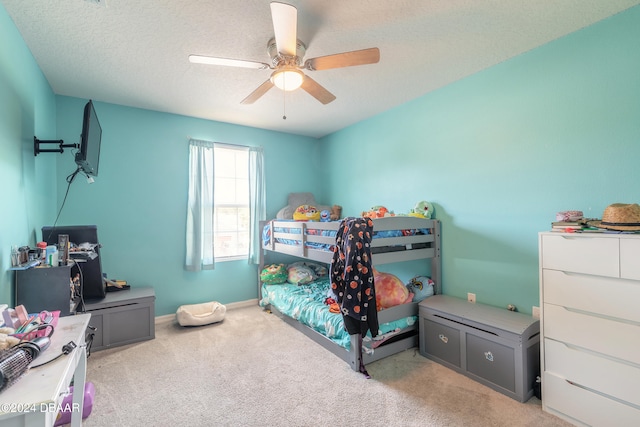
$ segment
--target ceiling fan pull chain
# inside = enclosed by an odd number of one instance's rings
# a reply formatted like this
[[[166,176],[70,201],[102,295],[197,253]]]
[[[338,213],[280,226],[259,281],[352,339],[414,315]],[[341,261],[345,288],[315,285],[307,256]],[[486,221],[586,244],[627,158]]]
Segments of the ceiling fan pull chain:
[[[286,93],[288,93],[284,90],[282,91],[283,95],[283,120],[286,120]]]

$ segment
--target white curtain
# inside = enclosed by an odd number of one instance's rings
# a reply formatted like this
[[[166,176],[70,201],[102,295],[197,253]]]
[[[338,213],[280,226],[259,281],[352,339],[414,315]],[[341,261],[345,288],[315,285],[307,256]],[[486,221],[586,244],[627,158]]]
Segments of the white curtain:
[[[260,261],[261,239],[260,221],[266,220],[266,190],[264,174],[264,157],[262,147],[251,147],[249,151],[249,182],[250,210],[250,236],[249,255],[248,260],[250,264],[259,264]]]
[[[186,243],[186,252],[185,269],[192,271],[209,270],[214,268],[213,220],[214,208],[214,143],[209,141],[189,140],[189,180]]]

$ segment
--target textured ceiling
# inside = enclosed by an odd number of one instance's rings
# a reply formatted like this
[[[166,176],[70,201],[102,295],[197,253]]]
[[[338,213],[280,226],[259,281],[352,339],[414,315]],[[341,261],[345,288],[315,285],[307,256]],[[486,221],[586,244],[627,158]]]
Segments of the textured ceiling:
[[[298,38],[307,45],[306,58],[374,47],[380,48],[380,62],[376,64],[309,72],[310,76],[338,98],[325,106],[300,89],[287,95],[275,87],[252,105],[240,105],[241,101],[270,76],[271,71],[196,64],[188,62],[188,54],[195,54],[269,62],[265,44],[274,34],[268,0],[0,0],[12,18],[56,94],[82,98],[316,137],[320,137],[389,109],[638,4],[640,0],[297,0],[286,1],[298,8]]]

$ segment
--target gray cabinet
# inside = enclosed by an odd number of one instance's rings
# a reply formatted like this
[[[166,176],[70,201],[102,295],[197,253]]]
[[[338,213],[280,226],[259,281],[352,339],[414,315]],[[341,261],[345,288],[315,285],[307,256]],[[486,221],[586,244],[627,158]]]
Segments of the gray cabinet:
[[[475,304],[459,299],[442,295],[435,295],[424,300],[419,304],[420,330],[420,351],[423,356],[438,362],[521,402],[528,400],[534,393],[533,385],[539,372],[539,321],[527,315],[481,304]]]
[[[132,286],[130,289],[107,293],[104,299],[85,301],[86,312],[91,314],[90,325],[96,328],[91,349],[96,351],[147,340],[155,338],[155,294],[152,287],[141,287],[137,288]]]

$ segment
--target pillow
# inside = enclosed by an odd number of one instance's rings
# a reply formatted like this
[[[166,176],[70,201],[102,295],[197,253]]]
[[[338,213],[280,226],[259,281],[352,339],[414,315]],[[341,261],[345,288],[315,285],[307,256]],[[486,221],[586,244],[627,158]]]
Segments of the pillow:
[[[296,193],[289,193],[287,206],[284,207],[279,210],[276,216],[276,219],[293,219],[293,215],[297,207],[304,205],[308,205],[315,206],[319,212],[323,210],[330,210],[331,207],[323,205],[318,205],[313,194],[309,192],[298,192]]]
[[[411,301],[410,292],[401,280],[395,275],[378,271],[374,269],[374,281],[376,297],[376,303],[378,311]]]
[[[260,278],[263,283],[268,284],[281,284],[286,282],[287,280],[288,273],[284,265],[285,264],[272,264],[264,268],[260,274]]]
[[[328,276],[328,271],[327,267],[321,264],[305,261],[300,261],[290,264],[289,267],[295,267],[302,266],[311,269],[316,277]]]
[[[412,278],[407,285],[407,289],[414,294],[413,301],[415,302],[419,302],[430,296],[434,295],[434,281],[428,277],[424,276],[417,276]]]
[[[316,279],[315,273],[310,267],[303,265],[290,265],[287,269],[288,276],[287,277],[287,281],[293,284],[302,285],[310,283]]]

